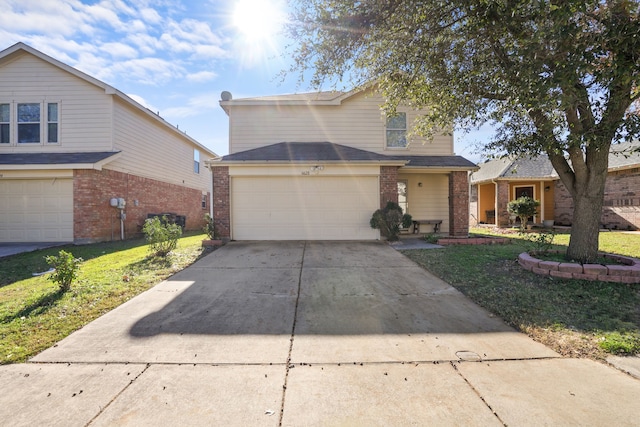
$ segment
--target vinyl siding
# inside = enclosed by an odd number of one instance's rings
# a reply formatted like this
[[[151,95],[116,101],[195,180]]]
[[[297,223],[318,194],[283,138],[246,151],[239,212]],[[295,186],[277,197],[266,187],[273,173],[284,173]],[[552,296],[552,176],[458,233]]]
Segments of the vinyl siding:
[[[449,178],[447,174],[399,174],[398,180],[407,180],[408,213],[415,219],[426,220],[439,219],[443,221],[441,225],[440,232],[449,232]],[[427,225],[425,230],[429,230]],[[422,182],[422,186],[418,185]]]
[[[140,111],[118,99],[114,100],[114,148],[123,152],[120,158],[104,167],[108,169],[202,190],[209,191],[211,183],[210,171],[204,166],[204,160],[208,158],[207,154],[185,138],[180,137],[179,133],[172,131]],[[200,149],[200,174],[194,174],[193,157],[195,148]]]
[[[107,151],[112,149],[111,132],[111,96],[106,96],[103,90],[29,54],[24,54],[0,65],[0,103],[39,102],[59,102],[59,144],[34,144],[4,145],[0,146],[0,152],[6,152]]]
[[[431,141],[419,138],[412,139],[408,149],[386,149],[386,141],[385,118],[380,108],[383,98],[360,93],[343,101],[341,105],[327,106],[307,106],[303,105],[291,106],[273,104],[246,106],[239,105],[230,107],[230,154],[281,142],[312,142],[327,141],[383,154],[440,155],[453,155],[453,137],[449,135],[438,135]],[[410,130],[418,112],[400,109],[407,113],[407,123]]]

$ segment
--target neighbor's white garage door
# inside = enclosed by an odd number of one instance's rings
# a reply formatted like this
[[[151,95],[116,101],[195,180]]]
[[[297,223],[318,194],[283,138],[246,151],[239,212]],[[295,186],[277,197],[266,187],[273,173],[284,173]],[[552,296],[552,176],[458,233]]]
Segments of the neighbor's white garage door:
[[[66,242],[73,241],[73,184],[72,179],[51,179],[0,180],[0,242]]]
[[[377,238],[379,234],[368,225],[373,212],[379,208],[379,191],[378,178],[374,176],[353,177],[299,176],[283,176],[279,177],[231,177],[232,237],[237,240],[368,240]]]

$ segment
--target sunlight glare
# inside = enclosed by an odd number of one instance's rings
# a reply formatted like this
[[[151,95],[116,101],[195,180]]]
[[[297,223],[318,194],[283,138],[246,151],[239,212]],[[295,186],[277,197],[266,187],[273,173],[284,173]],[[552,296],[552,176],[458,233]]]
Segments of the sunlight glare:
[[[281,2],[273,0],[239,0],[235,8],[233,15],[233,24],[248,41],[259,41],[274,37],[282,28],[285,22],[285,14]]]

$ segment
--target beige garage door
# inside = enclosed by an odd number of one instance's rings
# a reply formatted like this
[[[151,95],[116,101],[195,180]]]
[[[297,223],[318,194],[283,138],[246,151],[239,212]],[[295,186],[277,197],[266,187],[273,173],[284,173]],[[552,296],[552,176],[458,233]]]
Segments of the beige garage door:
[[[295,177],[233,177],[231,181],[231,197],[233,238],[237,240],[369,240],[378,238],[377,230],[370,229],[369,222],[372,213],[379,207],[379,189],[377,176],[351,177],[293,176]]]
[[[0,242],[66,242],[73,241],[73,186],[72,179],[57,179],[12,180],[0,180]]]

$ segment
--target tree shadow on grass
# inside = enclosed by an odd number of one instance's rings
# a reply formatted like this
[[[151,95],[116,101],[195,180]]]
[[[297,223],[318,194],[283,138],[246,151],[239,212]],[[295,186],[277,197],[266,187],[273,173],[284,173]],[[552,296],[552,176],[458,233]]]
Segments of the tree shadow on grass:
[[[52,292],[42,295],[35,301],[25,307],[21,310],[14,314],[8,315],[3,318],[0,318],[0,323],[10,323],[15,320],[24,317],[28,317],[32,315],[42,315],[54,306],[56,302],[62,298],[67,291],[59,288]]]

